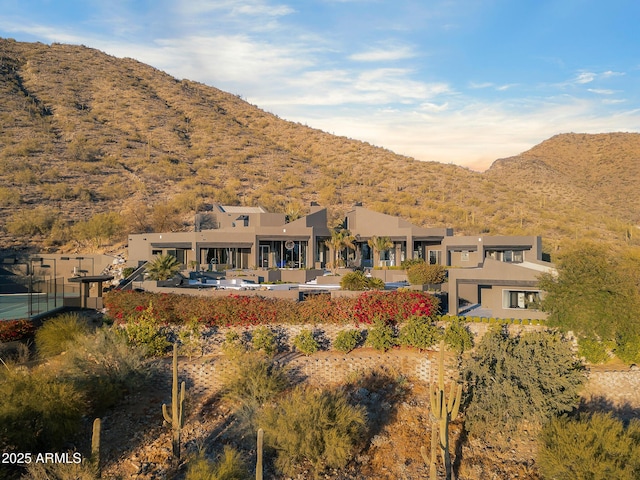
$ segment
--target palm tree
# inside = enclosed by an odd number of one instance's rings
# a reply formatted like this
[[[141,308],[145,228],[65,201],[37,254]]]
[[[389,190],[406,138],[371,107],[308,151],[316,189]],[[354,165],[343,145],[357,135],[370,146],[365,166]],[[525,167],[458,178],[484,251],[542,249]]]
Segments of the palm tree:
[[[373,236],[367,242],[370,248],[372,248],[374,256],[374,260],[373,267],[379,266],[381,253],[392,248],[393,247],[393,243],[389,237],[383,237]]]
[[[355,250],[355,237],[350,234],[349,230],[342,228],[337,228],[332,230],[331,234],[331,238],[325,241],[325,245],[329,247],[332,260],[331,265],[332,271],[334,274],[338,266],[340,253],[344,248]]]
[[[343,235],[342,242],[342,248],[349,250],[356,250],[355,242],[356,238],[352,235],[349,230],[343,229],[342,231]],[[345,266],[347,266],[348,250],[345,256]]]
[[[181,269],[181,265],[173,255],[169,254],[155,256],[157,257],[146,266],[146,270],[151,280],[159,280],[161,281],[170,279]]]

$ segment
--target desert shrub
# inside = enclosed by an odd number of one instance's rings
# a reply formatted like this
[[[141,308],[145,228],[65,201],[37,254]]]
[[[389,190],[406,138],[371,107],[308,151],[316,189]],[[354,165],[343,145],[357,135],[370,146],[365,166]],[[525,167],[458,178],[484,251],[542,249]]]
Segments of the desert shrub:
[[[355,271],[343,275],[340,282],[340,285],[343,290],[357,291],[361,291],[368,290],[368,279],[362,271]]]
[[[37,235],[38,234],[45,235],[49,233],[60,216],[60,212],[47,207],[37,207],[33,209],[22,210],[18,213],[12,215],[7,221],[5,228],[11,234],[19,236]]]
[[[401,264],[401,268],[406,270],[415,265],[425,263],[425,260],[421,258],[416,258],[412,259],[407,259],[402,261]]]
[[[351,457],[358,442],[362,437],[366,424],[366,416],[363,408],[350,405],[345,394],[339,391],[312,390],[299,388],[276,405],[265,408],[258,420],[259,426],[265,430],[265,443],[276,450],[275,466],[287,475],[294,476],[297,466],[303,463],[310,465],[312,473],[317,477],[325,468],[339,468],[344,466]]]
[[[249,472],[238,451],[229,446],[224,446],[224,450],[221,456],[214,462],[207,459],[203,454],[199,454],[193,459],[188,462],[185,480],[245,480],[251,477]]]
[[[407,270],[407,277],[410,284],[414,285],[437,284],[441,284],[445,282],[447,275],[447,271],[445,267],[435,264],[429,264],[422,262],[411,266]]]
[[[139,314],[136,318],[129,321],[124,325],[124,330],[128,341],[131,345],[144,347],[148,356],[157,356],[162,355],[166,352],[170,345],[163,327],[157,319],[153,305],[150,303],[146,309],[140,309]]]
[[[598,364],[606,362],[610,357],[607,346],[602,342],[595,339],[582,337],[578,341],[578,355],[583,358],[588,362],[594,364]]]
[[[178,338],[180,342],[180,349],[182,354],[187,355],[190,359],[195,355],[202,355],[203,349],[203,341],[201,328],[201,324],[195,319],[191,319],[183,326],[178,334]]]
[[[96,144],[92,143],[92,141],[80,136],[77,136],[72,139],[67,148],[70,155],[76,160],[86,162],[92,162],[98,160],[101,154],[100,147]]]
[[[79,337],[87,334],[89,330],[86,320],[73,313],[67,313],[58,316],[46,321],[36,332],[35,341],[37,349],[40,355],[44,357],[51,357],[61,353]]]
[[[382,279],[375,277],[368,277],[368,282],[369,290],[384,290],[385,288],[385,283]]]
[[[122,269],[122,277],[125,279],[129,277],[136,269],[133,267],[126,267]]]
[[[0,187],[0,206],[3,207],[19,205],[22,202],[22,198],[20,192],[12,188]]]
[[[604,479],[630,480],[640,478],[640,420],[634,419],[625,427],[623,422],[606,413],[596,413],[575,418],[562,417],[552,419],[543,429],[539,437],[539,449],[537,460],[542,478],[562,480],[581,480]]]
[[[400,345],[414,347],[423,350],[430,348],[439,341],[442,335],[441,329],[434,324],[429,317],[419,317],[415,316],[408,319],[400,328],[398,339]]]
[[[612,254],[612,247],[605,242],[596,243],[592,241],[576,243],[556,259],[557,273],[553,275],[546,273],[540,276],[539,287],[546,292],[542,302],[542,309],[547,312],[549,325],[559,328],[563,331],[573,331],[577,336],[614,342],[619,334],[629,334],[640,335],[637,319],[640,314],[640,292],[638,288],[638,261],[629,249]]]
[[[237,331],[233,330],[228,330],[225,335],[225,339],[222,345],[222,350],[224,354],[228,357],[233,359],[246,353],[247,352],[247,348],[243,342],[241,336]]]
[[[444,333],[444,338],[445,342],[450,349],[460,354],[472,348],[473,346],[473,335],[465,325],[463,321],[458,316],[449,322],[445,328]]]
[[[616,337],[616,341],[615,354],[619,359],[628,364],[635,364],[640,363],[640,334],[635,334],[631,332],[624,332],[618,334]]]
[[[143,379],[147,376],[149,369],[144,359],[146,352],[145,347],[138,347],[129,345],[126,339],[117,326],[97,329],[94,333],[79,336],[60,359],[60,375],[75,384],[78,389],[86,393],[88,401],[94,414],[101,414],[105,409],[114,405],[128,392],[139,388]]]
[[[492,331],[486,334],[476,348],[471,358],[466,363],[463,374],[471,393],[468,399],[465,414],[465,426],[472,435],[480,435],[490,432],[514,432],[523,421],[540,426],[554,415],[570,411],[576,407],[580,390],[586,379],[583,366],[576,360],[570,343],[558,333],[549,331],[525,333],[513,338],[498,326]]]
[[[343,330],[338,333],[334,342],[333,343],[334,348],[339,351],[346,353],[348,353],[356,348],[359,343],[361,342],[362,336],[360,331],[356,329],[351,329],[349,330]]]
[[[393,326],[388,323],[382,318],[376,317],[373,322],[372,326],[368,331],[366,342],[366,345],[381,351],[386,351],[398,344]]]
[[[86,410],[85,396],[71,383],[62,381],[44,369],[31,371],[21,368],[9,368],[1,368],[0,375],[0,444],[13,451],[48,451],[59,448],[71,439],[81,426],[81,419]]]
[[[40,462],[36,463],[32,457],[32,462],[26,465],[26,472],[21,478],[21,480],[96,480],[95,467],[88,462],[83,460],[78,463],[44,463]],[[76,452],[69,452],[69,457],[72,461],[76,459],[74,455],[81,459],[80,453]]]
[[[119,213],[113,212],[97,213],[88,220],[79,222],[74,225],[72,229],[72,234],[74,239],[91,245],[95,247],[99,247],[104,243],[120,238],[124,232],[124,219]]]
[[[384,289],[385,283],[380,279],[366,276],[362,271],[356,271],[345,274],[340,281],[340,285],[343,290],[355,291],[376,290]]]
[[[312,331],[305,329],[300,332],[299,334],[294,337],[293,342],[294,347],[300,352],[305,355],[310,355],[317,352],[321,346],[314,336]]]
[[[253,330],[252,337],[252,345],[255,350],[262,351],[267,355],[271,355],[277,352],[278,349],[276,336],[274,332],[269,328],[264,326],[257,328]]]
[[[270,359],[253,352],[248,352],[231,360],[231,364],[226,373],[223,380],[223,395],[238,405],[259,406],[283,391],[289,384],[285,371]]]
[[[0,364],[5,363],[23,365],[31,360],[30,342],[18,342],[10,344],[4,343],[0,343]]]
[[[0,321],[0,342],[7,342],[21,340],[31,336],[35,331],[35,327],[31,321],[22,319],[20,320],[6,320]]]

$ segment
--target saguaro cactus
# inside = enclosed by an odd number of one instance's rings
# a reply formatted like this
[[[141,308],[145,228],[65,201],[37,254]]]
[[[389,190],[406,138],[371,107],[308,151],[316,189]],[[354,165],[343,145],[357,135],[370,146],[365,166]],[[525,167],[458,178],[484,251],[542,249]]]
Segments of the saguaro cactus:
[[[257,433],[257,451],[256,474],[256,480],[263,480],[263,449],[264,429],[260,428]]]
[[[451,385],[448,397],[446,396],[444,382],[444,341],[440,341],[438,387],[433,384],[430,385],[430,395],[431,411],[430,416],[432,424],[431,433],[431,456],[428,460],[425,447],[420,448],[425,463],[430,463],[430,480],[437,480],[437,452],[440,451],[445,469],[447,480],[453,480],[453,474],[449,449],[448,433],[449,423],[458,416],[462,392],[462,384]]]
[[[91,448],[91,463],[93,467],[95,473],[98,478],[101,476],[100,461],[100,445],[101,423],[101,418],[96,418],[93,423],[92,433]]]
[[[184,381],[180,384],[180,389],[178,389],[178,358],[177,343],[173,344],[173,372],[171,414],[170,416],[168,412],[166,403],[162,405],[162,411],[164,419],[172,428],[173,437],[172,440],[172,452],[175,460],[180,460],[180,454],[181,432],[184,423],[183,412],[183,407],[185,396],[185,391],[186,385]]]

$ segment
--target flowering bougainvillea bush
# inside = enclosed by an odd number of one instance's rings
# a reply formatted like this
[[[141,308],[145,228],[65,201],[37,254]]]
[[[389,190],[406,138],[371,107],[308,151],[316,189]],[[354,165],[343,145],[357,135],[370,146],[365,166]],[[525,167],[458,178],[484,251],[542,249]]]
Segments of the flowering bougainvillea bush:
[[[387,292],[375,291],[370,291],[364,293],[358,297],[353,313],[355,321],[361,323],[371,324],[376,317],[381,319],[387,323],[394,322],[401,322],[411,317],[430,317],[438,313],[438,308],[437,301],[430,295],[424,292],[404,291]]]
[[[283,299],[275,299],[256,296],[240,296],[232,294],[224,297],[206,297],[172,294],[160,294],[124,291],[126,292],[109,292],[103,300],[109,316],[120,323],[134,321],[147,310],[149,305],[153,305],[154,318],[160,323],[175,323],[182,324],[195,320],[209,326],[246,326],[266,324],[337,324],[360,323],[371,324],[375,317],[383,319],[386,323],[401,322],[410,317],[435,316],[439,307],[436,299],[424,292],[399,291],[390,292],[376,291],[366,292],[356,298],[341,298],[333,299],[328,295],[316,295],[300,302]]]
[[[30,336],[35,332],[35,328],[32,322],[28,320],[23,319],[21,320],[10,320],[0,321],[0,342],[7,342],[20,340]]]

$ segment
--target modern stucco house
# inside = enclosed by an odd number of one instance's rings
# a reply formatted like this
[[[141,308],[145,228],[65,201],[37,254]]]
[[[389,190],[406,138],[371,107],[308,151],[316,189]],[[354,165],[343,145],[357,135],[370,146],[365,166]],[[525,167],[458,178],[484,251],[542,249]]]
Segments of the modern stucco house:
[[[542,260],[541,238],[533,236],[455,236],[451,228],[430,228],[418,227],[403,219],[369,210],[357,204],[346,215],[344,226],[355,239],[355,250],[350,251],[346,260],[349,267],[373,267],[373,253],[367,242],[373,237],[388,237],[394,245],[380,256],[382,265],[390,267],[399,266],[405,259],[422,258],[429,263],[450,266],[448,280],[448,309],[450,313],[458,311],[460,303],[479,304],[491,310],[495,316],[521,318],[543,317],[543,313],[531,310],[539,294],[536,286],[539,273],[553,270],[553,265]],[[324,242],[332,236],[327,224],[327,210],[313,203],[309,214],[290,223],[284,214],[270,213],[259,207],[214,205],[210,211],[197,215],[194,232],[152,233],[128,235],[129,265],[135,266],[160,254],[173,254],[183,265],[193,264],[204,270],[224,269],[325,268],[330,260],[329,249]]]

